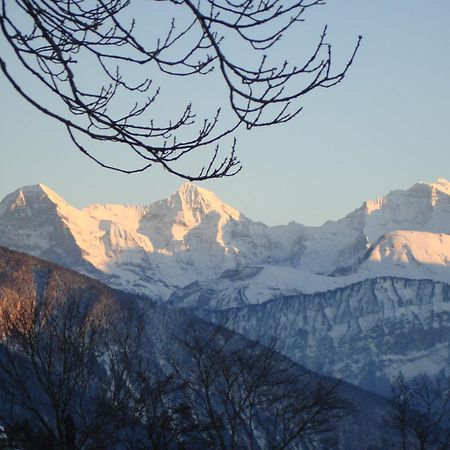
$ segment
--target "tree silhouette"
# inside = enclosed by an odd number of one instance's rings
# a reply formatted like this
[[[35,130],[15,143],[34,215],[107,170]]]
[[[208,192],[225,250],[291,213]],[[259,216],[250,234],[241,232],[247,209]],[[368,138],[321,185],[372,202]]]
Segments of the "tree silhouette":
[[[296,448],[303,443],[319,442],[331,438],[338,423],[350,413],[350,405],[340,394],[338,385],[319,381],[302,372],[272,347],[249,341],[222,328],[210,326],[196,330],[189,321],[181,335],[167,343],[171,350],[153,359],[146,354],[145,326],[138,314],[139,310],[129,305],[118,305],[106,297],[93,302],[85,292],[62,299],[57,285],[48,294],[39,299],[24,299],[8,296],[0,305],[0,420],[11,440],[30,450],[73,450],[119,448],[164,450],[198,448],[259,448],[284,449]]]
[[[331,87],[342,81],[352,63],[360,42],[361,36],[342,70],[331,72],[332,54],[325,27],[308,57],[301,64],[291,60],[277,63],[272,50],[288,30],[301,22],[308,9],[325,4],[324,0],[200,0],[150,0],[144,3],[128,0],[1,0],[0,27],[6,45],[0,56],[0,69],[15,90],[38,110],[63,124],[76,147],[101,166],[127,173],[143,171],[156,164],[169,172],[189,180],[199,180],[235,175],[241,168],[235,152],[235,140],[227,157],[219,157],[219,142],[242,126],[249,128],[273,125],[289,121],[301,111],[299,100],[314,89]],[[171,77],[179,78],[179,83],[191,77],[211,76],[216,73],[221,86],[215,110],[208,118],[200,119],[189,102],[180,114],[175,113],[164,123],[157,120],[161,111],[160,89],[155,83],[165,87]],[[92,154],[87,145],[91,140],[115,144],[133,152],[144,161],[141,167],[131,170],[107,163]],[[207,149],[207,156],[198,172],[188,173],[177,164],[194,150]],[[30,93],[23,74],[32,75],[32,79],[38,81],[39,87]],[[233,121],[224,120],[222,109],[226,103],[232,113]],[[160,30],[168,11],[172,13],[165,30],[158,33],[150,31]],[[47,101],[40,97],[40,90],[48,93]],[[12,67],[20,69],[18,77]]]
[[[171,363],[174,372],[173,377],[182,387],[183,403],[191,413],[190,418],[192,433],[187,433],[188,448],[247,449],[286,449],[299,448],[331,439],[340,421],[352,414],[352,406],[340,393],[340,385],[330,381],[326,383],[303,372],[288,359],[277,352],[273,343],[266,347],[254,341],[249,341],[220,327],[213,328],[206,334],[192,327],[179,340],[181,353]]]
[[[443,381],[438,379],[432,380],[423,375],[408,381],[400,374],[392,383],[392,391],[390,402],[389,411],[385,418],[385,423],[394,433],[395,438],[390,440],[388,448],[404,450],[444,450],[450,448],[450,380]]]
[[[104,298],[94,302],[83,290],[75,291],[66,298],[61,295],[61,286],[58,280],[52,280],[42,298],[5,296],[0,303],[0,421],[15,431],[12,435],[32,446],[26,448],[68,450],[84,448],[98,436],[107,442],[109,417],[99,413],[96,399],[101,386],[111,382],[100,369],[99,360],[107,350],[109,329],[117,310],[113,303]],[[32,432],[24,433],[24,424],[28,421],[33,424]]]

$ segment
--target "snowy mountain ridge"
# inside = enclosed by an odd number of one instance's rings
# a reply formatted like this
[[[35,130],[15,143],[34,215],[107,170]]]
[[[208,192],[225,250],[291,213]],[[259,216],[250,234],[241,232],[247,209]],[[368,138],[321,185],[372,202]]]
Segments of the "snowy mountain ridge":
[[[272,227],[250,219],[220,200],[215,194],[189,183],[183,185],[170,197],[145,206],[93,205],[80,209],[73,207],[44,185],[27,186],[7,195],[0,203],[0,245],[49,260],[92,276],[114,287],[145,294],[172,307],[193,309],[200,315],[251,337],[269,340],[277,336],[281,351],[289,357],[321,373],[344,379],[375,392],[386,393],[390,379],[400,371],[409,377],[424,372],[430,375],[449,375],[450,353],[450,182],[441,179],[434,183],[419,183],[406,190],[393,191],[374,201],[369,201],[340,220],[327,222],[320,227],[309,227],[294,223]]]
[[[145,293],[161,300],[182,296],[191,306],[195,306],[195,299],[182,293],[200,285],[194,296],[206,291],[211,298],[209,307],[229,307],[244,303],[260,303],[281,294],[323,291],[347,285],[368,278],[390,275],[418,279],[426,278],[450,283],[450,182],[440,178],[434,183],[418,183],[406,190],[396,190],[374,201],[368,201],[342,219],[328,222],[318,227],[308,227],[294,223],[272,227],[253,221],[219,199],[214,193],[190,183],[185,183],[170,197],[145,206],[107,205],[91,205],[82,209],[74,208],[45,185],[25,186],[6,196],[0,203],[0,244],[18,250],[53,261],[99,278],[113,286]],[[216,293],[221,301],[213,300]]]

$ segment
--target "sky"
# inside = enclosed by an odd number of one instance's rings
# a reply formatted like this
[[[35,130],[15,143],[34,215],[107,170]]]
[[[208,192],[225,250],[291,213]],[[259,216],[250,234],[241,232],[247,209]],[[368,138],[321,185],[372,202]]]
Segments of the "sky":
[[[336,67],[341,68],[360,34],[364,36],[361,48],[344,82],[333,88],[315,92],[303,100],[304,109],[300,116],[286,124],[238,133],[238,155],[244,167],[236,177],[207,181],[200,184],[249,217],[273,225],[294,221],[308,225],[315,225],[342,217],[361,205],[364,200],[376,198],[394,189],[405,189],[419,181],[432,181],[440,177],[450,179],[450,26],[450,2],[446,0],[378,0],[330,0],[327,4],[311,11],[295,33],[288,34],[279,50],[279,54],[293,59],[317,37],[323,24],[329,24],[329,41],[334,44]],[[44,183],[77,208],[96,203],[146,204],[171,195],[183,181],[158,169],[134,175],[125,175],[100,168],[75,149],[61,126],[34,109],[14,92],[4,77],[0,75],[0,198],[23,185]],[[204,98],[220,101],[213,84],[206,84]],[[170,105],[176,105],[177,95],[174,91]],[[0,39],[0,54],[6,43]]]

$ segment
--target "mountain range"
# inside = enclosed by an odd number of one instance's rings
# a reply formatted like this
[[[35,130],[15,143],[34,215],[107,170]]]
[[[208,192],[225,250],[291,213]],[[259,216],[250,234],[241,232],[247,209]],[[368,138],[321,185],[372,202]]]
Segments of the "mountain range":
[[[8,195],[0,203],[0,245],[46,259],[94,277],[114,287],[143,294],[160,303],[179,308],[189,308],[204,316],[250,336],[265,339],[278,337],[280,348],[291,358],[320,372],[339,377],[377,392],[385,392],[388,380],[400,370],[411,376],[424,372],[434,375],[450,373],[450,304],[448,283],[450,283],[450,182],[441,178],[433,183],[418,183],[406,190],[397,190],[375,200],[367,201],[343,218],[313,228],[295,223],[272,227],[252,220],[219,199],[215,194],[191,183],[185,183],[170,197],[145,206],[91,205],[81,209],[75,208],[43,184],[23,187]]]
[[[450,282],[450,183],[442,178],[434,183],[418,183],[409,189],[394,191],[374,201],[367,201],[359,208],[338,221],[329,221],[318,227],[309,227],[294,223],[271,227],[248,218],[210,192],[191,183],[185,183],[170,197],[145,206],[91,205],[81,210],[73,207],[49,188],[41,184],[21,188],[6,196],[0,203],[0,244],[46,259],[94,276],[114,286],[144,293],[158,300],[166,300],[192,283],[198,283],[201,289],[220,291],[212,300],[214,308],[235,306],[244,303],[260,303],[278,294],[323,291],[351,284],[364,279],[382,276],[395,276],[419,279],[427,278],[446,282]],[[226,300],[224,290],[232,294]]]

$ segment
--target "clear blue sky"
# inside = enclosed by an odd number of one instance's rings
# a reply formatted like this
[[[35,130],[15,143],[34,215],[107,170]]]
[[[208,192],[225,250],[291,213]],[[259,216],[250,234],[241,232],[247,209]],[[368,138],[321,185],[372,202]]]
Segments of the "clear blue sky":
[[[316,37],[321,25],[329,23],[329,40],[335,44],[337,64],[344,61],[359,33],[364,36],[362,47],[346,80],[335,88],[314,93],[304,101],[304,110],[301,116],[286,125],[239,134],[239,156],[245,166],[242,172],[233,178],[204,182],[202,186],[215,192],[225,201],[252,218],[271,224],[287,223],[292,220],[306,224],[319,224],[326,220],[339,218],[359,206],[363,200],[376,197],[396,188],[406,188],[418,181],[431,181],[439,177],[450,178],[450,4],[447,0],[379,0],[347,0],[343,2],[333,0],[311,12],[297,34],[289,35],[282,50],[294,55],[306,35]],[[41,182],[49,186],[74,205],[80,207],[92,203],[121,203],[144,204],[170,195],[183,181],[158,170],[130,176],[107,171],[96,166],[73,148],[60,125],[41,115],[14,93],[4,78],[0,77],[0,197],[23,185]]]

